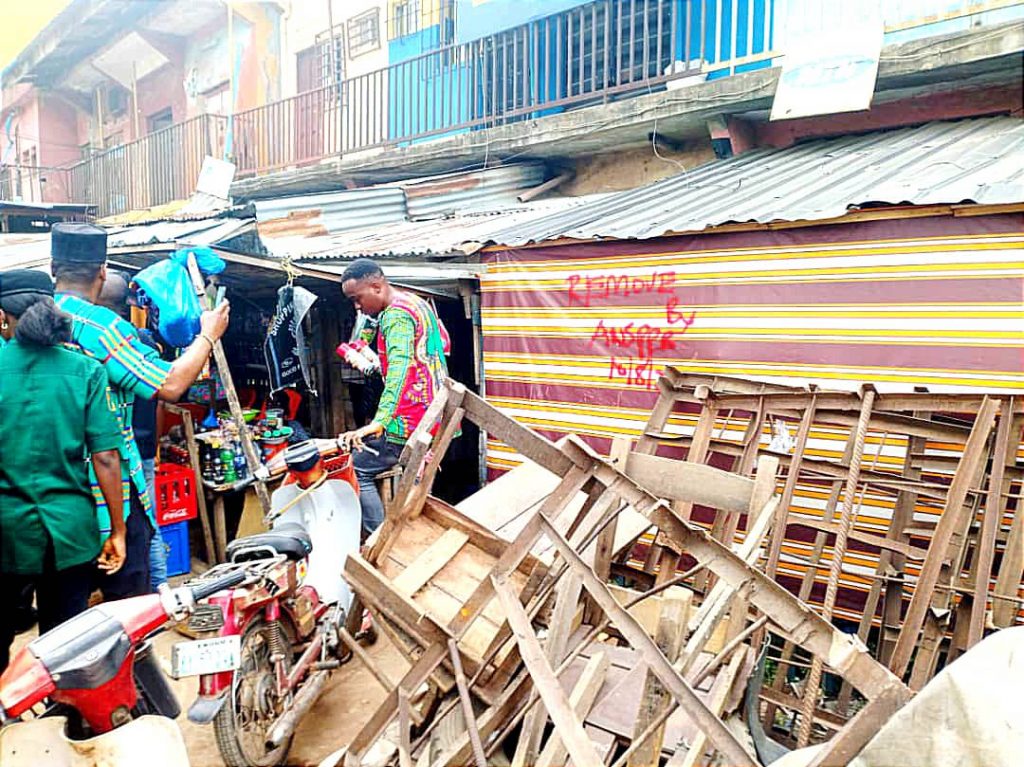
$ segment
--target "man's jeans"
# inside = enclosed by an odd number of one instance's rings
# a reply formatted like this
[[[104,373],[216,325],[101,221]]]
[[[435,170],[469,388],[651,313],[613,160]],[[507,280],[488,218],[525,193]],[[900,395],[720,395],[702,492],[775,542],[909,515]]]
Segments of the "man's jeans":
[[[360,487],[360,502],[362,514],[362,525],[365,533],[372,533],[384,521],[384,507],[377,488],[375,480],[378,475],[394,467],[398,462],[403,446],[389,442],[382,436],[365,440],[366,445],[378,451],[380,455],[375,455],[367,451],[358,451],[353,453],[353,465]]]
[[[150,545],[150,577],[152,589],[156,591],[159,586],[167,582],[167,551],[161,536],[159,525],[155,525]],[[151,502],[155,506],[156,502],[154,474],[155,470],[154,459],[143,459],[142,464],[144,473]]]

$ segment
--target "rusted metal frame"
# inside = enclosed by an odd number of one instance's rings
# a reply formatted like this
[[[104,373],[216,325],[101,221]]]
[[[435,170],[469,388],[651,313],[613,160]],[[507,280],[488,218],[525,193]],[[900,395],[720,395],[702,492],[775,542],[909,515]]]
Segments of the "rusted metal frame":
[[[850,462],[850,471],[844,487],[839,530],[836,535],[821,616],[826,620],[831,620],[838,593],[840,579],[850,531],[854,523],[854,501],[860,479],[860,470],[876,393],[874,389],[865,387],[862,394],[862,402],[858,422],[854,432],[854,450]],[[816,653],[812,659],[811,669],[805,681],[804,702],[799,723],[798,738],[798,747],[805,747],[809,742],[813,725],[813,713],[816,707],[823,665],[822,659]]]
[[[894,673],[902,677],[910,663],[911,655],[917,642],[932,595],[944,563],[950,559],[949,546],[956,530],[961,526],[969,483],[973,480],[985,453],[985,446],[994,423],[997,407],[996,402],[986,396],[976,418],[975,423],[964,449],[960,463],[951,483],[947,501],[929,546],[929,553],[923,565],[892,656],[889,666]]]
[[[674,668],[655,643],[628,611],[619,604],[603,583],[598,580],[579,555],[545,516],[538,514],[547,533],[567,563],[582,579],[584,587],[594,598],[633,648],[639,652],[653,672],[679,704],[706,734],[714,747],[733,765],[752,765],[756,764],[732,733],[717,716],[713,714]]]

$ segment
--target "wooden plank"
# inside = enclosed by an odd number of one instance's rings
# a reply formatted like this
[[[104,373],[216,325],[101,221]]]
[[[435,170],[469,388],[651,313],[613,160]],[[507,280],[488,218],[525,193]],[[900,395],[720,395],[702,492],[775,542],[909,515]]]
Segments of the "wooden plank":
[[[644,629],[649,636],[654,637],[656,632],[661,611],[661,602],[666,598],[686,600],[688,612],[692,603],[693,592],[683,586],[671,586],[663,594],[646,598],[628,608],[629,612]],[[612,584],[607,584],[609,590],[619,604],[625,605],[640,596],[641,592]]]
[[[569,697],[569,703],[575,715],[580,721],[584,721],[604,683],[610,664],[609,654],[599,652],[589,658]],[[560,767],[566,764],[568,753],[557,729],[549,739],[536,763],[537,767]],[[585,731],[590,735],[585,726]]]
[[[734,653],[721,678],[716,679],[715,688],[708,706],[713,713],[720,716],[724,713],[727,702],[734,683],[746,660],[747,650],[742,650]],[[667,767],[673,766],[678,763],[682,767],[697,767],[701,762],[708,745],[707,736],[700,731],[694,741],[690,744],[684,755],[682,751],[677,751],[676,756],[669,760]]]
[[[392,581],[394,587],[400,592],[408,596],[412,596],[421,588],[442,568],[456,556],[469,539],[467,535],[459,530],[449,529],[442,534],[439,538],[410,565]]]
[[[399,767],[412,767],[410,735],[411,720],[409,694],[406,689],[399,687],[397,691],[398,699],[399,745],[398,749],[399,757]]]
[[[667,500],[678,500],[733,512],[746,512],[754,484],[752,479],[706,465],[631,452],[626,463],[625,473],[633,480],[654,494]]]
[[[568,543],[547,519],[541,516],[543,523],[559,551],[568,564],[581,575],[584,585],[632,647],[640,652],[645,661],[679,704],[702,729],[707,732],[714,746],[733,764],[754,766],[754,762],[732,733],[719,718],[712,714],[640,626],[614,598]]]
[[[441,462],[452,440],[460,428],[465,412],[459,405],[466,389],[460,385],[453,385],[447,407],[443,426],[431,447],[435,455],[426,465],[411,496],[406,504],[405,514],[414,519],[420,514],[440,467]],[[411,463],[406,465],[410,473],[415,475],[419,466]]]
[[[618,525],[617,516],[600,533],[595,546],[593,567],[595,572],[601,580],[607,582],[611,574],[611,566],[615,553],[615,542]],[[627,466],[631,441],[627,438],[618,437],[613,439],[608,459],[622,471]],[[586,614],[589,621],[594,623],[598,618],[599,611],[593,602],[589,599]]]
[[[927,554],[927,550],[896,539],[882,536],[853,528],[849,532],[849,538],[868,545],[888,551],[894,552],[918,561],[923,561]],[[805,527],[833,535],[837,534],[840,528],[839,524],[823,520],[812,519],[801,517],[791,517],[788,521],[789,526]]]
[[[549,625],[549,633],[544,645],[544,655],[551,666],[556,666],[562,661],[569,638],[573,630],[573,620],[577,613],[582,589],[581,579],[575,574],[570,572],[560,580],[556,587],[555,607]],[[547,718],[542,707],[536,707],[528,713],[523,725],[513,761],[513,767],[523,767],[536,761]]]
[[[363,727],[353,738],[349,745],[345,760],[346,767],[359,767],[366,752],[380,736],[396,715],[399,707],[399,689],[415,691],[430,678],[431,674],[447,654],[447,642],[437,642],[427,647],[419,658],[375,711]]]
[[[813,423],[816,410],[816,400],[812,395],[812,400],[803,414],[799,425],[791,458],[789,462],[788,472],[772,529],[772,535],[769,544],[765,572],[770,577],[775,577],[786,531],[790,508],[795,491],[800,478],[801,468],[811,427]]]
[[[652,672],[648,671],[640,701],[640,707],[633,734],[636,749],[627,762],[628,767],[643,767],[659,762],[665,730],[664,724],[656,728],[640,744],[636,743],[648,729],[671,698],[667,689]],[[661,608],[654,642],[669,662],[675,662],[682,647],[686,624],[689,600],[673,598],[667,595],[661,601]]]
[[[191,466],[194,476],[194,486],[196,490],[199,516],[203,535],[204,547],[207,559],[207,564],[211,566],[224,560],[218,558],[215,546],[209,511],[207,505],[207,498],[202,476],[201,465],[197,443],[195,437],[194,424],[191,414],[187,409],[168,403],[163,403],[163,407],[169,411],[181,417]]]
[[[680,669],[684,674],[691,670],[700,653],[705,650],[709,640],[724,616],[729,610],[740,587],[730,582],[718,581],[707,596],[690,623],[691,631],[681,658]],[[760,549],[773,520],[778,498],[773,496],[756,517],[751,515],[747,536],[736,552],[748,565],[753,565],[759,557]]]
[[[575,767],[600,767],[602,762],[584,730],[581,721],[575,715],[566,696],[545,656],[544,652],[534,633],[528,617],[507,580],[498,574],[491,576],[495,593],[506,611],[507,617],[524,663],[529,671],[533,683],[541,697]]]
[[[902,676],[910,663],[911,655],[916,644],[944,561],[949,559],[949,545],[956,530],[961,527],[966,508],[964,503],[969,485],[975,475],[984,455],[985,444],[993,427],[997,406],[995,401],[986,397],[977,415],[959,465],[951,483],[948,498],[929,546],[928,554],[921,569],[917,584],[889,665],[891,670],[898,676]]]
[[[846,767],[878,731],[906,702],[905,688],[900,684],[894,684],[884,688],[876,695],[831,739],[820,747],[808,767]]]

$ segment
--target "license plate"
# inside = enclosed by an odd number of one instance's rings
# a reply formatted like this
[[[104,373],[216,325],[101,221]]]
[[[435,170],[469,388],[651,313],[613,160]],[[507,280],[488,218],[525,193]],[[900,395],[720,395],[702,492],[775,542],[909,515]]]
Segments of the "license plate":
[[[171,655],[171,676],[177,679],[185,677],[235,670],[240,666],[241,637],[237,635],[176,643],[173,647]]]

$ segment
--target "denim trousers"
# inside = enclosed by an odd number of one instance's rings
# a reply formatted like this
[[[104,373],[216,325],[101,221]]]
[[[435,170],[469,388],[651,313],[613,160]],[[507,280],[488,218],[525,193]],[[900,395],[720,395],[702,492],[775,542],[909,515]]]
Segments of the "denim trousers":
[[[154,591],[162,584],[167,582],[167,551],[161,536],[159,525],[155,525],[150,545],[150,578],[151,586]],[[150,498],[155,507],[156,502],[154,474],[155,470],[155,459],[143,459],[142,464]]]
[[[375,480],[378,475],[394,467],[398,462],[403,446],[386,440],[383,436],[365,440],[366,445],[379,452],[379,456],[367,451],[353,452],[353,467],[359,483],[363,530],[367,533],[373,532],[384,521],[384,507]]]

